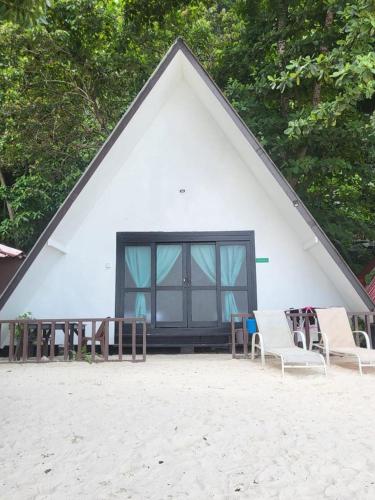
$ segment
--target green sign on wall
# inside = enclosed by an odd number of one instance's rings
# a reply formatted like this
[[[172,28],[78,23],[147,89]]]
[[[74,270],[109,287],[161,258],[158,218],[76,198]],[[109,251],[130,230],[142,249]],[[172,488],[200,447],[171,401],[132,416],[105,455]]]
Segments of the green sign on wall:
[[[258,257],[260,258],[256,258],[256,263],[267,263],[269,262],[269,258],[265,257]]]

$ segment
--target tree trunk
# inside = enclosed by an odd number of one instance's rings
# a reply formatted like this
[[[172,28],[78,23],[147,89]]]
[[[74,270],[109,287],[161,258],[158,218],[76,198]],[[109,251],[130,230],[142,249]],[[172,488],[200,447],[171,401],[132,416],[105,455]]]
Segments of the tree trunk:
[[[320,102],[321,94],[321,82],[316,80],[313,91],[312,103],[314,108],[318,106]],[[324,29],[327,30],[332,25],[333,21],[334,15],[333,11],[329,8],[327,9],[325,20]],[[327,54],[328,50],[327,46],[323,45],[321,45],[320,49],[321,53]]]
[[[284,32],[287,22],[288,4],[287,0],[280,0],[279,9],[279,13],[277,27],[279,34],[279,39],[277,43],[278,51],[281,58],[284,55],[286,44],[284,37],[285,33]]]
[[[284,31],[286,27],[287,23],[288,5],[288,0],[280,0],[279,7],[279,14],[278,18],[277,27],[279,34],[279,38],[277,44],[278,52],[280,60],[280,67],[282,67],[282,62],[284,55],[286,46],[285,35]],[[288,113],[289,103],[289,97],[284,93],[280,93],[280,106],[282,114],[286,118]]]
[[[8,213],[9,219],[13,221],[14,219],[14,212],[11,203],[8,201],[6,201],[6,205]],[[5,178],[1,169],[1,166],[0,169],[0,183],[2,187],[7,188],[6,181],[5,183]]]
[[[109,130],[108,130],[106,121],[103,116],[100,106],[96,98],[92,98],[92,103],[94,114],[98,123],[100,127],[101,132],[103,132],[107,135],[109,134]]]

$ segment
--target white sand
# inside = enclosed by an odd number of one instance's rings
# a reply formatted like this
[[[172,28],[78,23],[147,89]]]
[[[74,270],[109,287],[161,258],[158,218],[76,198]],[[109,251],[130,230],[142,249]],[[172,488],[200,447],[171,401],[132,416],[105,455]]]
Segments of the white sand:
[[[259,365],[246,360],[231,360],[228,355],[149,356],[147,364],[113,363],[90,365],[86,363],[27,365],[0,364],[0,499],[184,499],[314,499],[375,499],[375,369],[361,378],[355,369],[333,367],[328,377],[308,371],[288,372],[283,382],[279,370],[271,367],[262,372]]]

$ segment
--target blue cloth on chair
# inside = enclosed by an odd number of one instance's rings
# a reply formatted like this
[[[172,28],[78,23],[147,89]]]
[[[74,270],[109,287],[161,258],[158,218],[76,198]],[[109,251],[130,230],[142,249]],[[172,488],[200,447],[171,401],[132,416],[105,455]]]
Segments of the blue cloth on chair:
[[[257,331],[256,320],[254,319],[247,319],[246,322],[246,326],[247,330],[250,335],[256,332]]]

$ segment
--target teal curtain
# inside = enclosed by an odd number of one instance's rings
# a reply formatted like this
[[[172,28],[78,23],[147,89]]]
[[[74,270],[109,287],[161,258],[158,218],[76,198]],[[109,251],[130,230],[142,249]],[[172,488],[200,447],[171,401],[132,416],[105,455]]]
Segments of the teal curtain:
[[[137,288],[147,288],[151,286],[151,248],[146,246],[127,246],[125,249],[125,260],[133,280]],[[146,295],[142,292],[137,292],[135,303],[135,316],[146,316],[147,314]]]
[[[205,244],[195,244],[191,246],[191,255],[194,260],[210,281],[214,284],[216,283],[216,264],[215,245]]]
[[[181,245],[157,245],[157,284],[161,284],[168,275],[173,267],[176,261],[181,253]]]
[[[222,245],[220,248],[221,272],[221,282],[222,286],[235,286],[241,268],[245,260],[246,252],[244,245]],[[239,312],[234,295],[232,291],[224,291],[224,301],[223,308],[224,314],[223,321],[230,321],[231,314]]]

